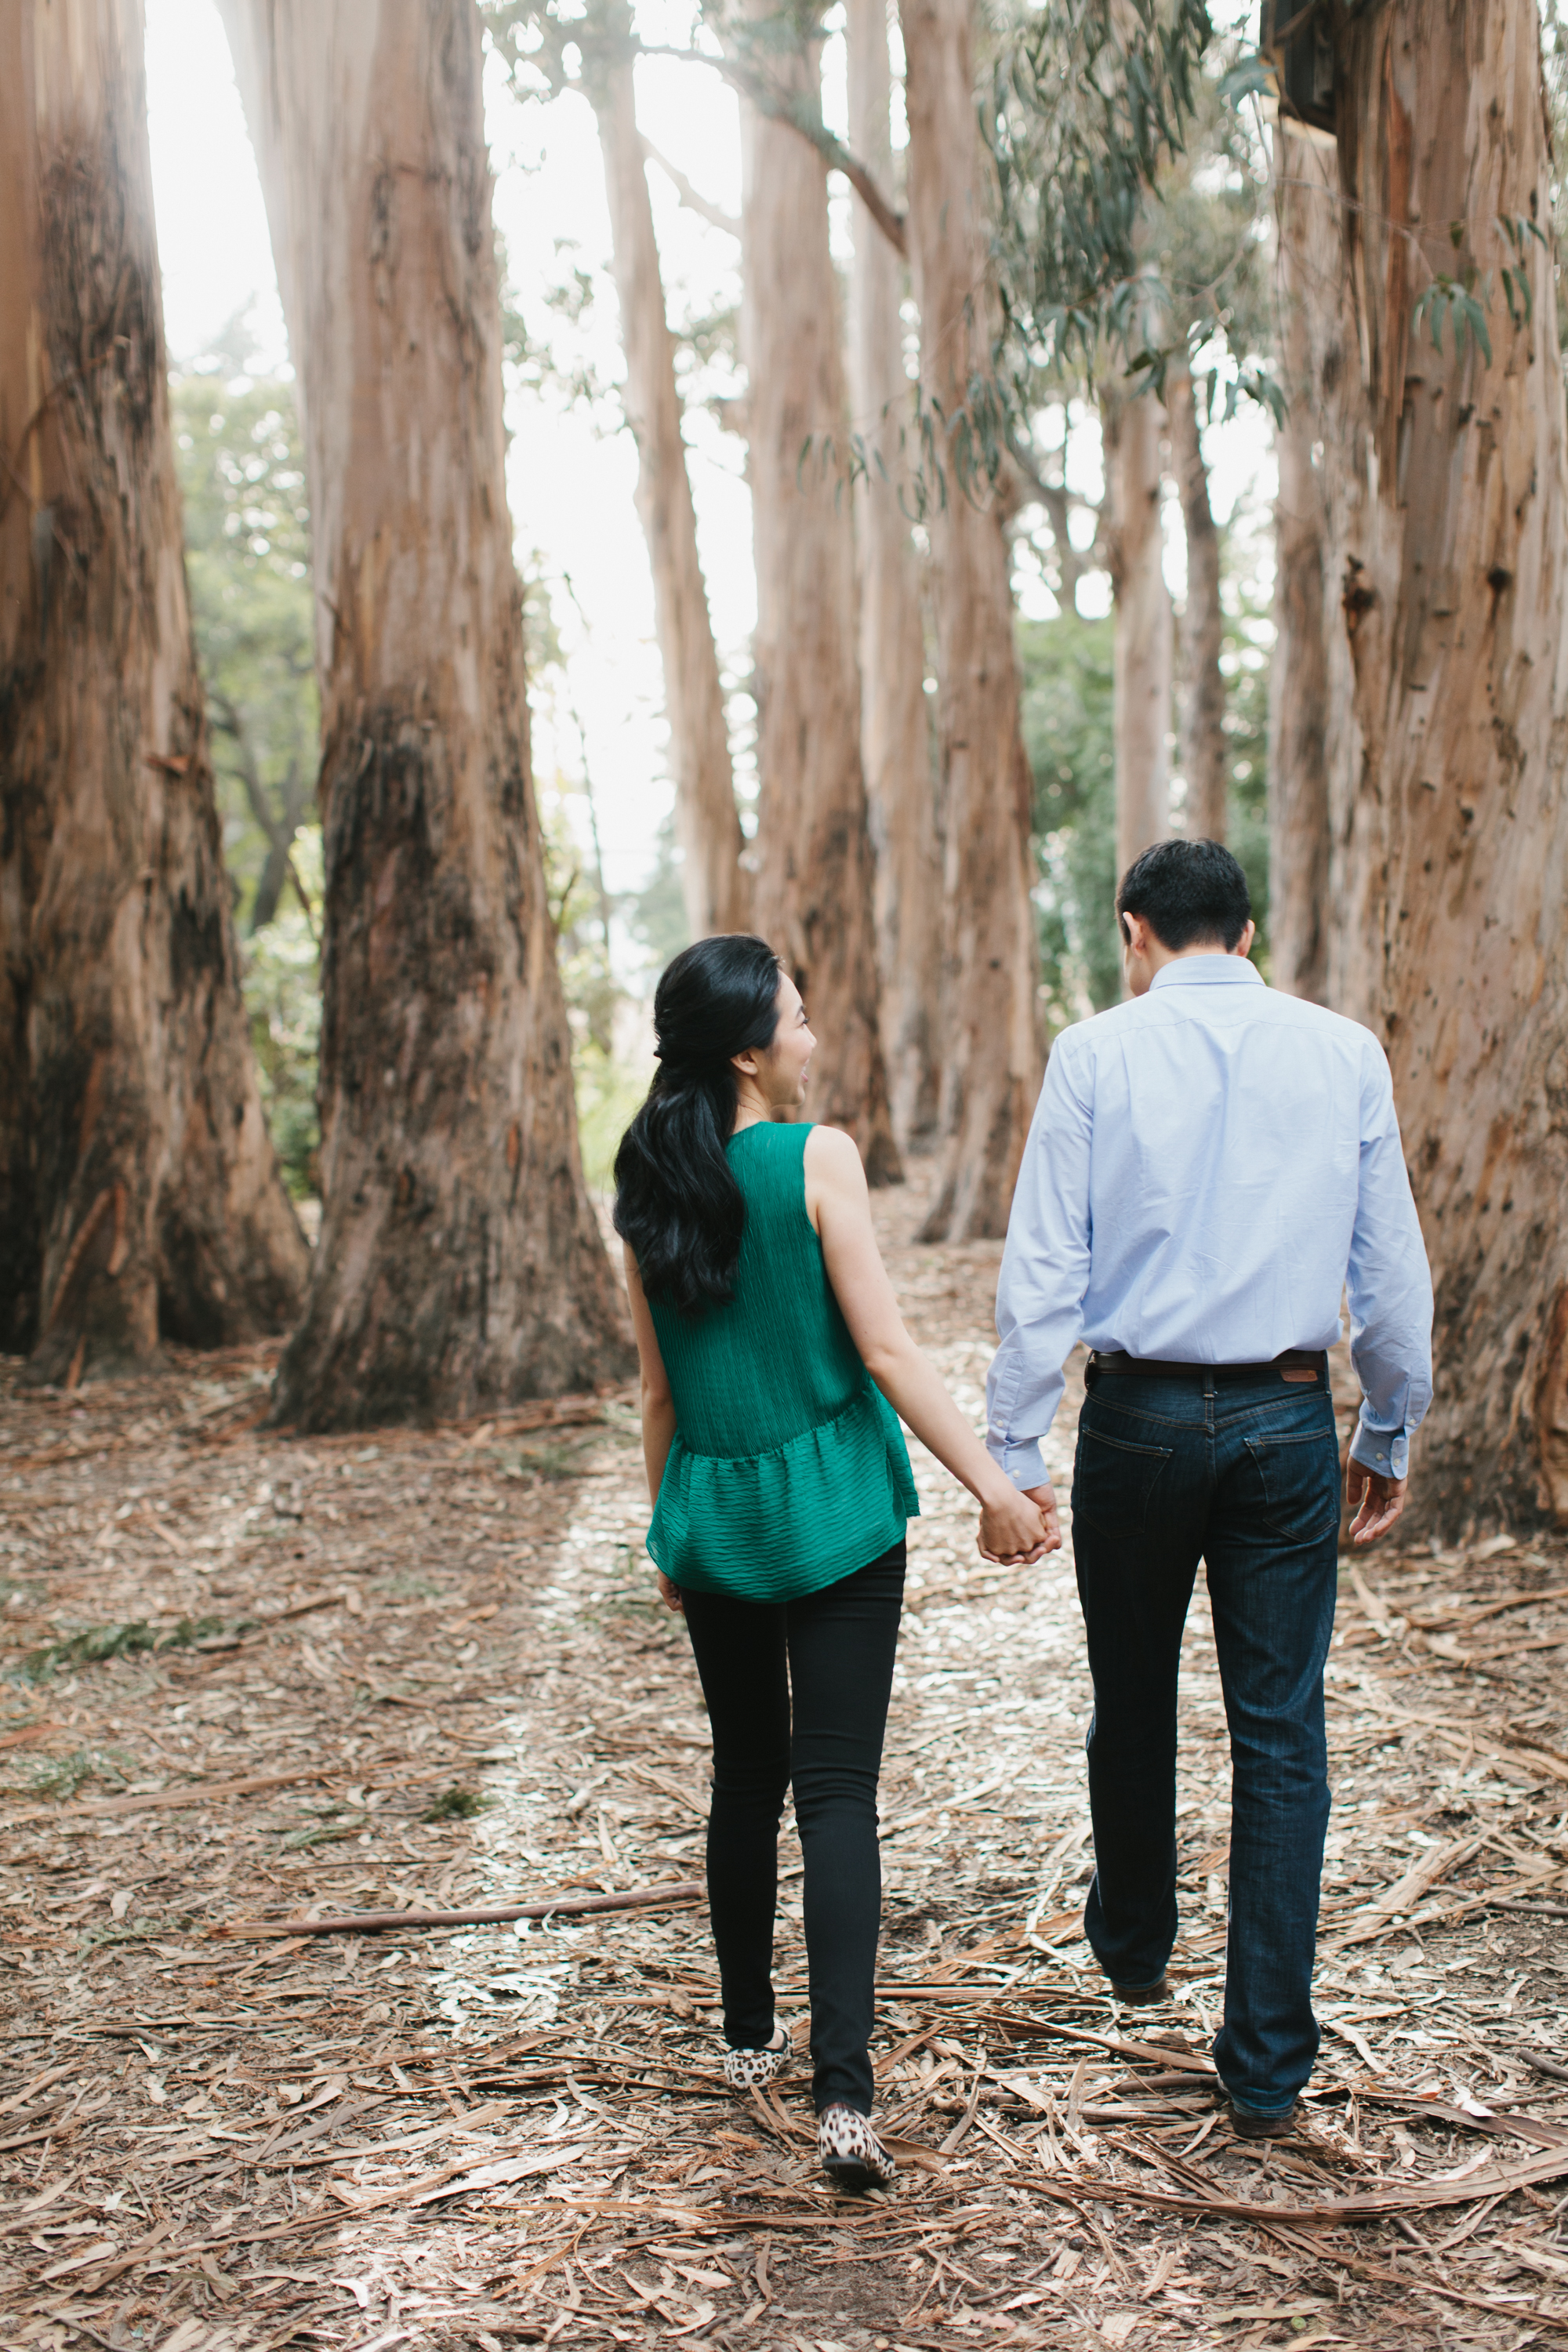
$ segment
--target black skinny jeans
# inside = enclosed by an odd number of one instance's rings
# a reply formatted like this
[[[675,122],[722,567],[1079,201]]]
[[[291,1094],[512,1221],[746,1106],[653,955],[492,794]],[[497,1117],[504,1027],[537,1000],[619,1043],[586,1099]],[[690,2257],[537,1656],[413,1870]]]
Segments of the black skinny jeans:
[[[774,2028],[772,1962],[777,1875],[777,1833],[785,1795],[792,1783],[805,1866],[804,1919],[809,1976],[815,2107],[842,2102],[868,2116],[875,2086],[867,2046],[874,2020],[874,1979],[880,1911],[877,1792],[904,1582],[906,1549],[902,1538],[876,1561],[818,1591],[784,1604],[762,1604],[712,1592],[685,1591],[683,1605],[713,1734],[713,1781],[706,1853],[710,1909],[720,1969],[726,2040],[734,2047],[761,2048]]]

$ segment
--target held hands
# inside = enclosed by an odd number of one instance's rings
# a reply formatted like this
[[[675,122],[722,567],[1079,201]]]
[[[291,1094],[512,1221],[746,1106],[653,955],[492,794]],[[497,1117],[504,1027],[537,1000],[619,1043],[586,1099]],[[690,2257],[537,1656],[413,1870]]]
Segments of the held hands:
[[[1408,1482],[1370,1470],[1352,1456],[1347,1465],[1346,1484],[1347,1506],[1355,1513],[1350,1530],[1351,1540],[1360,1549],[1372,1544],[1389,1531],[1404,1511]]]
[[[1054,1492],[1048,1485],[1023,1493],[1008,1485],[1000,1488],[984,1503],[976,1545],[983,1557],[998,1564],[1028,1565],[1046,1553],[1059,1549],[1062,1541]]]

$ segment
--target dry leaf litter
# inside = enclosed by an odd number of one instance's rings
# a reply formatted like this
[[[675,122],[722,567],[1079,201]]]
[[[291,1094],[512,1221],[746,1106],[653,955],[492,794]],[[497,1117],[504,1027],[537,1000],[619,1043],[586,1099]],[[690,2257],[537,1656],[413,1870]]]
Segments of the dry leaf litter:
[[[1187,1640],[1182,1738],[1182,1929],[1169,2007],[1119,2011],[1079,1932],[1090,1864],[1081,1748],[1088,1696],[1069,1557],[1016,1574],[977,1559],[969,1498],[914,1448],[921,1493],[884,1781],[885,1922],[876,2055],[881,2118],[901,2164],[890,2194],[840,2199],[816,2175],[805,2069],[742,2102],[721,2082],[714,1974],[700,1898],[707,1741],[684,1633],[653,1600],[631,1396],[544,1405],[465,1428],[298,1442],[261,1426],[274,1349],[173,1356],[167,1376],[44,1393],[0,1384],[0,1575],[9,1674],[0,1684],[0,1811],[6,1834],[0,2307],[4,2345],[182,2352],[635,2344],[843,2352],[970,2346],[1519,2346],[1568,2341],[1568,1559],[1562,1542],[1504,1538],[1345,1561],[1329,1685],[1334,1794],[1317,1987],[1325,2042],[1298,2139],[1262,2147],[1232,2137],[1205,2053],[1222,1996],[1228,1769],[1213,1643],[1200,1589]],[[878,1202],[890,1263],[913,1328],[979,1422],[997,1247],[915,1248],[921,1185]],[[658,1907],[325,1937],[279,1931],[299,1916],[616,1898],[668,1887]],[[785,1828],[781,1927],[782,2004],[805,2045],[798,1845]],[[1051,1455],[1065,1489],[1079,1383],[1073,1381]],[[1335,1393],[1348,1429],[1354,1389],[1342,1363]]]

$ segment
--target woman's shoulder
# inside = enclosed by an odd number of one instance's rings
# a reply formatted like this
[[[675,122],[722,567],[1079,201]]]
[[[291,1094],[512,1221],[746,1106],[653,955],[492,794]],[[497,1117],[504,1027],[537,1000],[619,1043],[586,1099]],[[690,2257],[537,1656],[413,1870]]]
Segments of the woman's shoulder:
[[[805,1161],[806,1171],[814,1180],[864,1181],[859,1149],[849,1132],[834,1127],[814,1124],[807,1130]]]

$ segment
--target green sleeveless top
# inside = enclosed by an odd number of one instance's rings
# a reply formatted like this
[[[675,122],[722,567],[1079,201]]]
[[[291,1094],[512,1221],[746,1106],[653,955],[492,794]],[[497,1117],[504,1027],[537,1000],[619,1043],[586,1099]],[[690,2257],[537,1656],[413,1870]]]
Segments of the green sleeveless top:
[[[819,1240],[805,1207],[804,1153],[809,1125],[761,1122],[737,1131],[726,1149],[747,1204],[745,1224],[731,1302],[693,1319],[648,1301],[679,1422],[647,1539],[648,1553],[675,1585],[776,1603],[821,1589],[868,1564],[894,1544],[920,1509],[900,1422],[866,1371],[829,1284]]]

